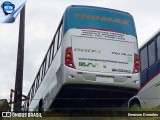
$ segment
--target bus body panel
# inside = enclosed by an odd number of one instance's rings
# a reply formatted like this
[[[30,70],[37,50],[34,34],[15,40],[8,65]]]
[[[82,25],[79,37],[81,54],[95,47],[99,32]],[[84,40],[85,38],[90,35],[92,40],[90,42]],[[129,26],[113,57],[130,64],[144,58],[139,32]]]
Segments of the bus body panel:
[[[58,92],[60,88],[60,84],[56,83],[58,82],[57,78],[57,74],[56,74],[59,68],[60,68],[61,62],[61,49],[59,49],[54,59],[56,60],[54,61],[52,61],[52,63],[43,80],[41,84],[41,88],[40,86],[32,100],[30,105],[30,108],[31,112],[35,108],[37,109],[38,108],[40,99],[43,99],[44,103],[43,101],[43,106],[44,108],[48,108],[52,102],[52,98],[53,100],[54,98]]]
[[[157,97],[156,90],[155,86],[154,86],[149,88],[145,91],[138,94],[140,95],[138,95],[141,101],[141,106],[144,107],[154,107],[158,105],[158,101],[156,95]]]
[[[155,107],[160,105],[160,96],[159,98],[160,93],[159,95],[160,89],[159,82],[160,78],[160,74],[159,74],[153,78],[151,78],[149,82],[142,87],[140,91],[139,91],[137,95],[138,95],[141,101],[141,106],[144,107]]]
[[[64,67],[64,73],[65,77],[64,80],[65,82],[63,83],[67,84],[71,83],[78,84],[87,84],[100,85],[113,86],[133,88],[138,91],[139,87],[139,84],[135,84],[134,82],[135,78],[137,80],[140,78],[136,76],[138,75],[133,76],[132,75],[133,79],[127,79],[127,75],[129,74],[124,75],[122,74],[112,74],[108,73],[108,74],[106,73],[92,72],[77,70],[72,69],[65,66]],[[97,76],[102,76],[103,80],[96,80]],[[113,81],[109,80],[113,75],[115,77]],[[103,77],[105,76],[109,76],[107,79],[107,77],[104,79]],[[74,79],[69,77],[72,76],[70,75],[74,76]]]
[[[70,68],[65,65],[65,54],[63,54],[64,62],[63,60],[64,66],[63,71],[63,75],[66,75],[63,79],[63,83],[73,83],[96,84],[111,85],[115,86],[133,88],[137,90],[140,88],[140,84],[139,80],[140,78],[139,73],[135,73],[135,74],[123,72],[103,71],[105,70],[109,67],[112,67],[109,64],[105,66],[106,68],[103,68],[104,66],[101,66],[101,68],[97,69],[93,67],[91,63],[88,67],[83,66],[79,66],[80,62],[76,59],[79,58],[77,51],[73,50],[77,48],[90,49],[97,50],[94,54],[84,53],[80,55],[84,58],[87,57],[91,59],[95,59],[95,58],[104,60],[108,59],[107,51],[108,45],[107,45],[111,40],[111,44],[115,45],[119,45],[112,48],[109,48],[113,50],[119,49],[116,51],[121,51],[125,52],[126,54],[131,54],[132,56],[129,56],[131,61],[133,60],[133,53],[137,53],[137,49],[135,49],[136,38],[132,37],[127,37],[129,36],[125,37],[131,39],[125,39],[125,41],[112,40],[97,39],[93,37],[86,36],[84,37],[85,36],[77,33],[82,30],[78,29],[79,30],[74,29],[71,29],[65,33],[64,39],[68,39],[68,41],[63,41],[62,47],[64,44],[63,53],[64,53],[67,48],[72,46],[73,55],[73,59],[75,66],[75,68]],[[114,57],[109,59],[114,60],[120,59],[122,63],[123,61],[127,62],[129,57],[125,55],[120,58],[119,56],[119,58],[115,55],[117,58]],[[126,66],[120,66],[122,70],[123,69],[128,69],[127,65],[130,69],[130,71],[133,71],[133,62],[131,62],[130,66],[129,66],[129,62]],[[96,55],[99,54],[99,50],[103,51],[103,53],[105,53],[100,56]],[[97,62],[97,66],[100,67],[101,63],[102,62]],[[111,65],[117,67],[117,62]],[[72,75],[76,78],[74,79],[70,78],[71,74]],[[99,43],[102,43],[101,47],[98,46]],[[128,50],[128,53],[126,53],[126,50],[127,49],[130,49],[130,51]],[[73,41],[73,36],[75,39],[74,43]],[[127,76],[131,76],[131,78],[127,78]],[[75,37],[74,33],[75,34],[77,35]],[[133,42],[128,42],[128,41],[132,41]],[[122,45],[121,47],[118,46]],[[85,43],[85,45],[82,44]],[[90,48],[93,47],[95,48]],[[96,67],[96,62],[95,65]],[[136,83],[134,82],[137,81]]]
[[[158,81],[155,86],[156,87],[156,91],[155,91],[157,95],[157,102],[159,106],[160,104],[160,81]]]
[[[135,41],[137,39],[131,40],[133,39],[129,39],[133,42],[127,42],[125,40],[105,39],[98,39],[94,37],[90,37],[88,36],[84,37],[72,36],[71,39],[72,39],[72,43],[73,57],[76,69],[89,71],[90,72],[98,72],[113,73],[126,74],[124,73],[132,74],[134,66],[134,57],[135,49],[134,51]],[[92,31],[93,33],[98,32],[96,31]]]
[[[133,18],[130,14],[124,12],[108,9],[94,7],[72,6],[67,8],[64,14],[63,19],[60,23],[53,40],[46,55],[54,53],[49,51],[57,48],[58,52],[54,54],[54,58],[45,75],[41,80],[40,84],[33,94],[33,89],[36,85],[36,78],[32,86],[28,96],[30,97],[30,110],[36,109],[37,111],[40,107],[40,100],[44,101],[41,107],[45,110],[54,106],[53,104],[62,89],[66,86],[71,84],[80,86],[81,85],[89,91],[88,85],[94,85],[95,90],[97,90],[101,87],[98,86],[113,87],[112,91],[122,94],[118,96],[123,98],[134,95],[140,87],[139,76],[139,72],[135,73],[132,73],[134,68],[135,54],[138,56],[138,48],[135,28]],[[73,63],[75,64],[75,68],[71,68],[66,65],[66,54],[68,48],[73,50],[71,52],[73,55]],[[84,60],[79,61],[79,58],[83,58],[86,57],[92,59],[98,59],[105,60],[104,64],[101,62],[86,64],[88,65],[82,67]],[[91,49],[88,51],[95,51],[91,54],[86,52],[78,53],[76,50],[77,48],[82,49]],[[62,41],[59,43],[55,40],[61,37],[56,35],[61,35]],[[45,57],[42,67],[44,67],[48,58]],[[110,94],[108,90],[104,95]],[[121,91],[121,88],[128,88]],[[92,31],[88,35],[87,31]],[[59,32],[62,27],[62,33]],[[126,92],[128,96],[124,96]],[[116,87],[117,91],[113,89]],[[73,88],[71,92],[75,90]],[[32,94],[35,96],[32,98]],[[98,88],[95,87],[97,84]],[[113,61],[114,63],[110,62]],[[72,93],[76,94],[75,92]]]

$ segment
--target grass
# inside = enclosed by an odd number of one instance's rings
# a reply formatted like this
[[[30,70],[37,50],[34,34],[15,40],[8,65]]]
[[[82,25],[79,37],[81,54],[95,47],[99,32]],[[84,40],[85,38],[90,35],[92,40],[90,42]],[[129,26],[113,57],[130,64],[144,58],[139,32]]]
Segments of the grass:
[[[133,111],[160,111],[160,107],[148,108],[140,108],[137,106],[135,106],[130,109]]]

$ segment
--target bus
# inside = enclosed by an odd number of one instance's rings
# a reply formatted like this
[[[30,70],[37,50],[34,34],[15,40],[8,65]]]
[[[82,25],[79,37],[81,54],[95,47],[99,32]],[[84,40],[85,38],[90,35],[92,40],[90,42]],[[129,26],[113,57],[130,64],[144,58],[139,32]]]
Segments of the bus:
[[[140,107],[144,107],[149,108],[156,107],[160,105],[160,28],[156,33],[151,36],[140,48],[139,50],[140,58],[140,66],[141,66],[140,70],[141,88],[139,92],[133,97],[129,100],[128,105],[130,107],[136,105]]]
[[[30,110],[41,110],[45,111],[49,108],[78,108],[84,106],[88,108],[93,107],[109,107],[113,101],[119,99],[118,104],[119,105],[125,101],[120,99],[127,98],[128,100],[139,90],[140,86],[139,65],[139,61],[137,37],[133,17],[129,13],[111,9],[89,6],[85,6],[74,5],[67,7],[55,34],[38,72],[32,85],[29,91],[28,96],[30,100],[29,106]]]

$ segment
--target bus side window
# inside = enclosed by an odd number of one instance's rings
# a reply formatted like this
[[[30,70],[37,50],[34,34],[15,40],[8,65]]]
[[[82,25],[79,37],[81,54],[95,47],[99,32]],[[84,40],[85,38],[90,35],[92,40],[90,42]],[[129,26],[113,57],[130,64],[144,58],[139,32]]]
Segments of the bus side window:
[[[35,83],[35,92],[36,92],[39,86],[39,82],[38,84],[39,81],[38,81],[36,76]]]
[[[32,86],[33,96],[35,93],[35,80]]]
[[[31,98],[31,90],[30,90],[28,95],[29,99],[29,103],[30,103],[32,99]]]
[[[40,68],[40,73],[39,84],[42,82],[43,76],[42,77],[43,71],[43,64]]]
[[[40,83],[40,71],[39,71],[36,77],[37,85],[37,87],[39,87]],[[38,89],[39,88],[37,88],[37,89]]]
[[[160,60],[160,34],[157,38],[157,50],[158,60]]]
[[[59,48],[61,44],[62,38],[62,24],[59,30],[59,35],[58,48]]]
[[[57,31],[54,41],[54,57],[57,51],[58,39],[58,33]]]
[[[55,44],[52,44],[50,48],[50,53],[51,51],[50,56],[50,57],[49,64],[51,64],[52,63],[54,50],[54,46],[53,45]]]
[[[153,65],[154,64],[156,60],[155,47],[155,41],[154,41],[148,45],[148,54],[149,58],[148,56],[149,60],[149,66]]]
[[[147,51],[147,47],[143,48],[140,52],[141,64],[141,71],[143,71],[148,68],[148,58],[147,54],[148,56]]]
[[[43,81],[46,71],[45,72],[46,69],[46,64],[47,60],[46,59],[48,58],[45,58],[44,63],[43,61],[42,73],[42,79]]]
[[[46,56],[46,62],[45,73],[46,73],[50,65],[50,61],[51,51],[49,50]]]

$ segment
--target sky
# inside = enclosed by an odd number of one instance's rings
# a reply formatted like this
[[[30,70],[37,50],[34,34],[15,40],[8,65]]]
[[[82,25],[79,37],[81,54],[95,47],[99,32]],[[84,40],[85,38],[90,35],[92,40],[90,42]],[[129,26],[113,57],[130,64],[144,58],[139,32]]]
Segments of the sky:
[[[23,87],[23,95],[27,95],[41,64],[49,46],[63,14],[67,6],[74,5],[85,5],[102,7],[120,10],[123,11],[128,12],[133,15],[136,27],[138,42],[139,46],[143,44],[147,39],[159,29],[160,25],[160,17],[159,13],[160,9],[159,4],[160,6],[160,1],[158,0],[143,0],[28,0],[26,4],[26,18],[25,31],[24,64]],[[18,35],[19,25],[19,15],[15,22],[11,24],[7,24],[3,23],[0,24],[0,89],[0,99],[9,99],[10,89],[14,89],[15,83],[16,66],[17,56]]]

